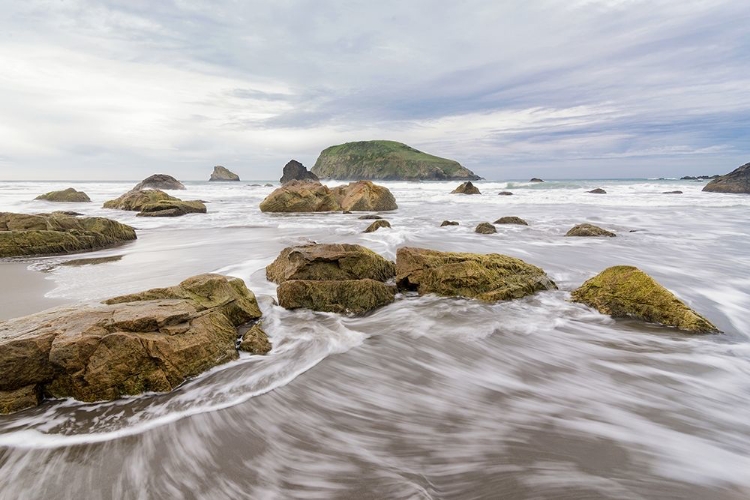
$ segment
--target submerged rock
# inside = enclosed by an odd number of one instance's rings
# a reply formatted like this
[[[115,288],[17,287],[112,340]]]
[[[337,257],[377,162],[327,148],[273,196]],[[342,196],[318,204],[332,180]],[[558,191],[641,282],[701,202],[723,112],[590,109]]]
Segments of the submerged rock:
[[[379,220],[383,219],[381,216],[373,214],[367,214],[369,215],[364,215],[357,218],[360,220]]]
[[[478,224],[475,229],[476,234],[477,233],[484,234],[492,234],[497,233],[495,226],[488,222],[484,222],[479,224]]]
[[[129,191],[116,199],[105,202],[103,208],[124,210],[131,211],[139,211],[138,216],[159,217],[166,217],[179,216],[191,213],[206,213],[206,207],[204,203],[200,201],[184,201],[170,195],[162,191],[154,189],[134,191]]]
[[[463,183],[452,191],[451,194],[465,194],[469,195],[476,194],[481,194],[480,190],[469,181]]]
[[[255,298],[240,279],[208,274],[191,278],[174,287],[157,289],[110,299],[99,305],[64,307],[0,323],[0,411],[9,412],[36,405],[42,397],[66,398],[70,397],[83,401],[112,400],[125,395],[170,391],[189,378],[215,366],[237,358],[235,346],[238,326],[262,317]]]
[[[692,333],[715,333],[719,330],[706,319],[691,309],[665,288],[644,272],[633,266],[616,266],[606,269],[596,276],[588,280],[571,294],[573,301],[582,303],[594,308],[600,312],[615,317],[630,317],[653,323],[671,326]]]
[[[539,178],[531,178],[529,182],[537,183],[542,182],[544,182],[545,181]]]
[[[679,190],[674,190],[676,191],[670,191],[664,192],[661,194],[683,194],[683,192]]]
[[[419,248],[403,247],[398,249],[396,265],[398,289],[404,291],[416,291],[421,295],[432,293],[443,296],[468,297],[490,302],[520,298],[542,290],[557,289],[556,285],[550,280],[542,269],[515,258],[498,254],[483,254],[444,252]]]
[[[283,167],[283,174],[279,181],[284,184],[293,180],[300,180],[319,181],[319,178],[313,173],[307,170],[307,168],[299,162],[295,160],[291,160]]]
[[[354,280],[320,281],[312,280],[289,280],[282,283],[277,290],[277,294],[280,305],[287,309],[305,308],[317,311],[339,313],[362,314],[391,303],[395,300],[396,288],[372,279],[358,279]]]
[[[395,276],[395,265],[369,249],[359,245],[349,244],[312,244],[285,248],[280,254],[275,261],[266,267],[266,279],[280,284],[288,280],[344,280],[373,279],[379,281],[387,281]]]
[[[445,220],[441,223],[441,227],[448,226],[458,226],[459,224],[459,222],[455,221]]]
[[[509,196],[513,195],[513,193],[509,191],[502,191],[498,193],[498,195],[505,196]]]
[[[186,189],[182,183],[173,177],[165,174],[155,174],[148,177],[136,185],[133,189],[133,191],[138,191],[148,189],[155,189],[182,190]]]
[[[575,226],[568,231],[565,236],[595,237],[598,236],[615,237],[616,234],[594,225],[586,223]]]
[[[239,176],[226,168],[222,166],[214,166],[214,169],[210,176],[209,181],[240,181]]]
[[[493,224],[509,224],[524,225],[528,226],[528,223],[524,219],[514,216],[507,216],[497,219]]]
[[[356,211],[389,211],[398,209],[395,198],[389,190],[383,186],[377,185],[370,181],[359,181],[350,183],[348,185],[336,187],[331,190],[343,210]]]
[[[595,189],[588,191],[587,192],[587,193],[594,194],[607,194],[607,193],[604,189],[600,188],[595,188]]]
[[[750,162],[744,165],[727,174],[717,177],[704,186],[703,191],[711,192],[730,193],[750,193]]]
[[[131,227],[109,219],[98,217],[77,218],[59,212],[35,215],[0,212],[0,257],[10,257],[36,255],[62,254],[99,249],[136,239],[135,230]]]
[[[37,200],[42,200],[54,202],[89,202],[91,201],[88,195],[82,191],[78,191],[71,187],[64,190],[48,192],[35,198]]]
[[[390,223],[386,220],[380,219],[382,220],[376,220],[365,229],[364,233],[371,233],[376,231],[381,228],[391,228],[391,227]]]

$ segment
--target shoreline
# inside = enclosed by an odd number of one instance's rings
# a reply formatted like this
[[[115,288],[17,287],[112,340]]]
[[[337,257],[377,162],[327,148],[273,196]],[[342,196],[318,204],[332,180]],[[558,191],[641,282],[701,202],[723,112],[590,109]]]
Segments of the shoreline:
[[[62,305],[71,303],[63,299],[45,297],[45,293],[53,290],[55,286],[53,282],[46,279],[43,273],[27,269],[30,264],[23,262],[14,262],[0,262],[0,282],[4,284],[3,289],[3,299],[0,303],[0,321],[5,321],[14,318],[24,316]]]

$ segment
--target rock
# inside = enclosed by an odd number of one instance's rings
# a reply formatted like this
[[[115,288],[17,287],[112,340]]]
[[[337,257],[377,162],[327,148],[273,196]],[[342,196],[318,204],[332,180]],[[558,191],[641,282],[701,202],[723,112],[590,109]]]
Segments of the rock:
[[[519,298],[542,290],[557,289],[556,285],[547,276],[542,269],[515,258],[498,254],[481,254],[446,252],[417,248],[403,247],[398,249],[396,267],[398,288],[402,291],[416,291],[421,295],[432,293],[443,296],[468,297],[490,302]]]
[[[528,223],[523,219],[518,217],[512,216],[506,216],[500,218],[493,223],[496,224],[511,224],[524,225],[528,226]]]
[[[240,181],[239,176],[226,168],[222,166],[214,166],[214,169],[210,176],[209,181]]]
[[[703,189],[703,191],[711,192],[732,193],[750,193],[750,162],[744,165],[727,174],[718,177],[710,181]]]
[[[396,288],[372,279],[358,279],[356,280],[322,281],[310,280],[289,280],[282,283],[277,290],[279,304],[286,309],[304,308],[318,311],[338,313],[361,314],[365,313],[393,302],[395,298]]]
[[[215,366],[237,358],[235,346],[238,326],[260,318],[261,314],[254,296],[240,279],[208,274],[191,278],[174,287],[158,289],[111,299],[99,305],[64,307],[0,323],[0,404],[3,410],[14,411],[37,404],[39,395],[57,398],[71,397],[83,401],[112,400],[125,395],[170,391],[189,378]]]
[[[334,188],[331,191],[337,199],[343,210],[356,211],[390,211],[398,208],[394,197],[390,191],[383,186],[377,185],[370,181],[358,181]]]
[[[455,161],[434,156],[424,153],[401,143],[390,141],[375,140],[348,143],[330,147],[322,151],[311,171],[319,177],[346,180],[361,180],[366,179],[379,180],[479,180],[478,176]]]
[[[250,184],[249,187],[261,187],[261,185],[259,184]]]
[[[465,194],[470,195],[477,194],[481,194],[478,188],[471,183],[473,182],[467,181],[462,184],[452,191],[451,194]]]
[[[545,182],[542,179],[538,178],[531,178],[529,182],[537,183],[540,182]]]
[[[492,234],[497,233],[495,226],[488,222],[483,222],[476,226],[475,231],[476,233],[485,234]]]
[[[37,200],[42,200],[54,202],[89,202],[91,201],[87,194],[82,191],[78,191],[71,187],[64,190],[48,192],[35,198]]]
[[[244,332],[238,347],[239,350],[253,354],[259,355],[268,353],[272,347],[265,332],[263,331],[261,322],[256,322]]]
[[[351,214],[353,213],[349,210],[344,210],[343,209],[342,214]]]
[[[304,180],[319,181],[318,177],[313,173],[309,171],[299,162],[295,160],[291,160],[283,167],[283,174],[280,180],[282,184],[295,180],[299,180],[304,181]]]
[[[513,195],[513,193],[508,191],[502,191],[497,194],[499,195],[505,196],[509,196]]]
[[[664,192],[661,194],[683,194],[683,192],[679,190],[674,190],[676,191],[670,191]]]
[[[454,221],[445,220],[441,223],[441,227],[448,226],[458,226],[460,222]]]
[[[607,194],[607,193],[604,189],[600,188],[595,188],[595,189],[588,191],[587,192],[587,193],[596,194]]]
[[[565,236],[601,236],[614,237],[617,235],[614,233],[606,230],[592,224],[584,223],[575,226],[568,231]]]
[[[265,183],[263,187],[274,187],[273,184],[269,183]]]
[[[681,180],[706,180],[718,178],[721,176],[719,175],[702,175],[698,176],[687,176],[681,177]]]
[[[136,239],[135,230],[131,227],[109,219],[98,217],[79,218],[59,213],[29,215],[4,212],[0,212],[0,257],[10,257],[36,255],[62,254],[99,249]]]
[[[367,215],[363,215],[357,218],[360,220],[379,220],[383,219],[381,216],[373,214],[369,214]]]
[[[261,202],[260,207],[261,212],[314,212],[337,211],[342,210],[341,205],[328,187],[317,182],[305,181],[290,181],[275,190]]]
[[[184,201],[170,195],[162,191],[149,189],[139,191],[133,190],[126,193],[116,199],[105,202],[103,208],[124,210],[131,211],[139,211],[138,216],[146,216],[150,217],[161,216],[177,216],[184,215],[188,213],[206,213],[206,209],[205,204],[199,201]]]
[[[155,189],[182,190],[186,189],[183,184],[173,177],[165,174],[155,174],[148,177],[136,185],[132,191],[136,191],[148,189]]]
[[[629,317],[673,327],[692,333],[715,333],[719,330],[706,319],[691,309],[665,288],[644,272],[633,266],[613,266],[587,281],[579,288],[572,292],[571,296],[573,301],[582,303],[594,308],[600,312],[615,317]]]
[[[380,228],[391,228],[391,227],[390,223],[386,220],[380,219],[382,220],[376,220],[365,229],[364,233],[371,233],[376,231]]]
[[[285,248],[273,263],[266,267],[266,279],[280,284],[288,280],[346,280],[373,279],[379,281],[387,281],[395,276],[395,268],[394,264],[372,251],[360,245],[346,244],[312,244]]]

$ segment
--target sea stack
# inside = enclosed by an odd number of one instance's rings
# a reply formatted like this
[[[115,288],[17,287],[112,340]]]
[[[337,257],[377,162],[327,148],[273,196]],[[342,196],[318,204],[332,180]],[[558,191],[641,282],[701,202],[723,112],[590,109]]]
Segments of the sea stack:
[[[318,176],[308,170],[303,164],[293,159],[292,159],[283,167],[283,174],[279,181],[283,184],[294,180],[307,181],[305,180],[314,181],[319,181]]]
[[[214,169],[210,177],[209,181],[240,181],[239,176],[226,168],[222,166],[214,166]]]

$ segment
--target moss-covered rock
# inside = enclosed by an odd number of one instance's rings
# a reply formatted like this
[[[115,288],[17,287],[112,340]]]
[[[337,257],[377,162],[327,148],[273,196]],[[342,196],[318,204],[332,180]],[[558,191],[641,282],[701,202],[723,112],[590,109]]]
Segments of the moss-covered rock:
[[[450,226],[458,226],[459,224],[459,222],[455,221],[445,220],[441,223],[441,227]]]
[[[495,226],[488,222],[485,222],[478,224],[475,229],[475,232],[481,234],[492,234],[497,233]]]
[[[692,333],[709,333],[718,332],[717,328],[706,319],[691,309],[647,274],[633,266],[616,266],[606,269],[596,276],[588,280],[571,294],[572,300],[585,304],[613,317],[630,317],[653,323],[671,326]]]
[[[242,351],[258,355],[266,354],[271,351],[272,346],[265,332],[262,328],[261,322],[256,322],[248,329],[244,333],[238,348]]]
[[[505,216],[496,220],[493,224],[507,224],[524,225],[528,226],[528,223],[524,219],[514,216]]]
[[[390,211],[398,208],[395,198],[389,190],[383,186],[377,185],[370,181],[359,181],[350,183],[347,185],[337,187],[331,190],[343,210],[356,211]]]
[[[709,182],[702,190],[708,192],[733,193],[741,193],[750,194],[750,162],[744,165],[727,174],[717,177]]]
[[[359,279],[355,280],[331,281],[296,280],[284,281],[277,289],[279,304],[283,307],[289,309],[305,308],[317,311],[339,313],[362,314],[391,303],[395,298],[396,288],[372,279]]]
[[[58,212],[47,214],[20,214],[0,212],[0,257],[63,254],[99,249],[136,239],[135,230],[131,227],[109,219],[97,217],[79,218]]]
[[[192,213],[206,213],[206,207],[204,203],[199,201],[167,200],[163,200],[155,203],[150,203],[143,205],[141,211],[137,216],[154,217],[169,217],[180,216]]]
[[[575,226],[568,231],[565,236],[586,237],[594,237],[601,236],[610,237],[614,237],[617,235],[614,233],[594,225],[586,223]]]
[[[54,202],[89,202],[91,201],[88,195],[82,191],[78,191],[71,187],[64,190],[48,192],[35,198],[37,200],[42,200]]]
[[[453,190],[450,194],[465,194],[470,195],[477,194],[481,194],[480,190],[469,181],[463,183]]]
[[[550,280],[542,269],[515,258],[498,254],[482,254],[447,252],[419,248],[403,247],[398,249],[396,267],[398,289],[405,291],[417,291],[420,295],[433,293],[438,295],[475,298],[490,302],[520,298],[541,290],[556,289],[556,285]]]
[[[401,143],[391,141],[376,140],[347,143],[330,147],[322,151],[311,171],[320,178],[329,178],[345,180],[471,180],[480,179],[475,174],[455,161],[427,154]]]
[[[342,209],[337,198],[328,187],[313,181],[306,181],[292,180],[276,189],[261,202],[260,207],[261,212],[317,212],[338,211]]]
[[[381,228],[391,228],[391,227],[390,223],[386,220],[380,219],[382,220],[376,220],[365,229],[364,233],[371,233],[376,231]]]
[[[110,299],[99,305],[60,308],[0,323],[0,411],[13,411],[35,405],[39,395],[55,397],[70,397],[83,401],[100,401],[151,391],[162,392],[171,390],[189,378],[217,365],[238,358],[235,345],[240,325],[260,318],[261,314],[254,296],[239,279],[210,274],[193,277],[174,287],[157,289]]]
[[[395,276],[395,268],[394,264],[372,251],[360,245],[346,244],[312,244],[285,248],[275,260],[266,269],[266,275],[268,280],[279,283],[289,280],[345,280],[372,279],[380,281],[387,281]]]
[[[116,199],[105,202],[103,208],[124,210],[131,211],[139,211],[138,216],[145,216],[152,217],[164,216],[168,217],[184,215],[190,213],[206,213],[206,207],[204,203],[200,201],[184,201],[157,189],[150,189],[148,190],[134,191],[129,191]]]

